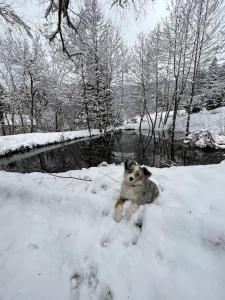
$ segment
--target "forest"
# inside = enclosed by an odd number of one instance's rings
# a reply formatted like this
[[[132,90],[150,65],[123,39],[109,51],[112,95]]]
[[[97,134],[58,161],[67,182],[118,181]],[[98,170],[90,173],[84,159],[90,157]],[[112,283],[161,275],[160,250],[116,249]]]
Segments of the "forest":
[[[106,129],[120,126],[123,122],[137,117],[147,120],[150,129],[167,124],[170,111],[173,111],[172,132],[175,128],[178,110],[185,110],[188,114],[185,131],[188,135],[191,115],[203,109],[210,110],[225,105],[225,71],[224,54],[225,40],[224,5],[223,0],[174,0],[169,4],[167,16],[160,21],[154,29],[144,33],[139,33],[134,46],[128,47],[121,36],[120,28],[116,28],[110,20],[105,18],[101,3],[96,0],[87,0],[75,3],[61,0],[58,5],[53,1],[45,4],[45,24],[40,24],[38,32],[33,30],[6,4],[0,2],[0,19],[4,25],[4,33],[0,38],[0,122],[2,135],[32,132],[62,131],[94,128],[106,133]],[[128,5],[132,10],[135,3],[127,1],[114,1],[111,10],[126,10]],[[153,119],[151,115],[154,111],[157,117]]]

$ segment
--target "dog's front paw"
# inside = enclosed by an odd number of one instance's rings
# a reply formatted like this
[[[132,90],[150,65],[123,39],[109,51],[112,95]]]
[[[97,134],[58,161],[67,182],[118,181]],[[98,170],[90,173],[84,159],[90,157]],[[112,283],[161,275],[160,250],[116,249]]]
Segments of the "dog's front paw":
[[[135,203],[132,204],[126,209],[125,214],[125,219],[128,221],[133,213],[135,213],[139,207],[139,205]]]
[[[130,218],[132,213],[130,212],[129,208],[125,211],[125,215],[124,216],[126,221],[128,221]]]
[[[116,208],[114,215],[114,217],[113,217],[116,222],[119,223],[122,219],[122,214],[121,210],[117,209]]]

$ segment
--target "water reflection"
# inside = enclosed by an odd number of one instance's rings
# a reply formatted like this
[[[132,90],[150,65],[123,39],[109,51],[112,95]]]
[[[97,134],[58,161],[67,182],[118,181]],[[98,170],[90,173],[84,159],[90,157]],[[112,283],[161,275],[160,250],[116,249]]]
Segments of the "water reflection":
[[[86,168],[99,165],[101,162],[114,163],[118,164],[122,162],[127,158],[131,158],[136,160],[140,163],[158,167],[164,167],[174,165],[194,165],[201,164],[218,163],[224,159],[224,152],[220,151],[207,152],[197,149],[186,148],[179,139],[179,133],[177,133],[176,139],[172,144],[169,132],[158,132],[149,137],[148,132],[142,131],[141,136],[138,132],[132,131],[122,131],[116,133],[85,141],[65,143],[61,145],[55,145],[31,151],[27,153],[18,155],[0,160],[0,169],[10,171],[20,172],[24,173],[29,172],[64,172],[70,170]]]

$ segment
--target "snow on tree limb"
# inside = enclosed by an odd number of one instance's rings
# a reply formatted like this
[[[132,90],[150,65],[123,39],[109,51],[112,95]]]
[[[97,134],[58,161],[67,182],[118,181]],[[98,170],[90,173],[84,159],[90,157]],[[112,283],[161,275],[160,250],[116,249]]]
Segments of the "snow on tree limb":
[[[26,33],[27,33],[29,37],[32,37],[31,30],[31,28],[18,16],[10,6],[10,5],[0,2],[0,18],[2,18],[5,22],[13,27],[17,27],[16,26],[20,29],[24,29]]]

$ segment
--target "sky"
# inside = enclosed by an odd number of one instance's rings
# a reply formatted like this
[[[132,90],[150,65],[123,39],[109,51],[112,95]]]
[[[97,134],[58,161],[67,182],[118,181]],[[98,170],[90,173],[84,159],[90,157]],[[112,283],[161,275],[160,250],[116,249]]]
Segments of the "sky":
[[[120,28],[122,37],[127,45],[131,46],[135,43],[136,35],[142,31],[147,32],[154,28],[157,23],[160,22],[161,18],[166,16],[168,12],[167,7],[170,0],[154,0],[154,2],[151,0],[147,1],[144,11],[137,17],[133,11],[133,10],[126,9],[124,10],[118,7],[111,8],[111,0],[100,0],[106,18],[109,18],[115,26]],[[14,9],[23,19],[30,27],[34,28],[46,21],[43,17],[47,3],[43,6],[40,2],[40,0],[6,0],[6,2],[11,5]],[[44,1],[42,0],[42,4]]]
[[[133,11],[129,10],[125,10],[115,7],[111,9],[110,8],[106,1],[102,0],[104,2],[103,6],[104,10],[106,16],[113,21],[114,25],[119,27],[121,31],[123,37],[126,43],[131,46],[135,43],[136,37],[138,33],[142,32],[148,32],[152,29],[159,23],[161,19],[168,14],[167,6],[168,7],[169,0],[165,0],[145,1],[147,2],[144,9],[141,14],[137,17]]]

